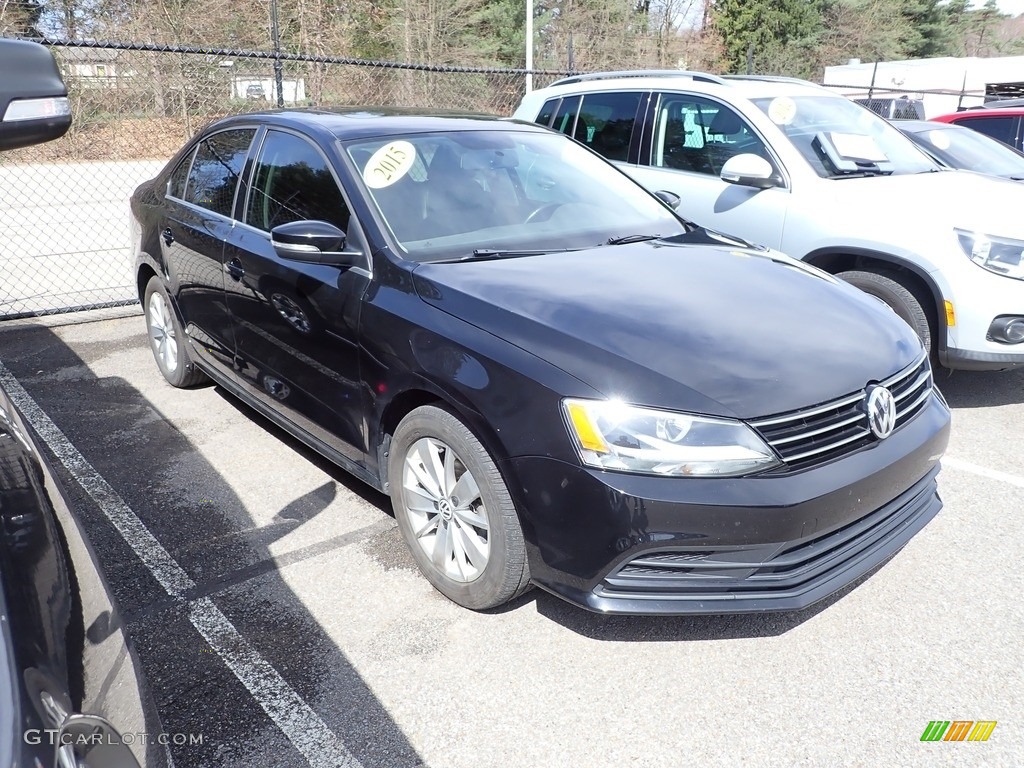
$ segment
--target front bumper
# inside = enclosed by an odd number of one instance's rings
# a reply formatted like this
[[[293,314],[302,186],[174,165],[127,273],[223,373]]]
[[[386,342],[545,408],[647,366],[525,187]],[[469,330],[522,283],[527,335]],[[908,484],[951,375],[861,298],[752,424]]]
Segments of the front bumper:
[[[521,507],[534,583],[580,606],[601,613],[644,614],[722,614],[800,609],[830,595],[876,567],[904,546],[941,508],[935,481],[949,434],[949,412],[939,397],[931,396],[925,408],[885,440],[813,469],[747,478],[666,478],[597,471],[543,457],[518,458],[510,462],[523,491]]]
[[[993,274],[967,261],[956,275],[950,275],[950,285],[943,288],[944,297],[952,301],[956,312],[956,325],[946,329],[946,348],[939,351],[939,361],[947,368],[965,370],[1004,370],[1024,366],[1024,343],[1016,344],[1001,343],[989,338],[989,330],[994,319],[1001,316],[1024,315],[1024,281]]]

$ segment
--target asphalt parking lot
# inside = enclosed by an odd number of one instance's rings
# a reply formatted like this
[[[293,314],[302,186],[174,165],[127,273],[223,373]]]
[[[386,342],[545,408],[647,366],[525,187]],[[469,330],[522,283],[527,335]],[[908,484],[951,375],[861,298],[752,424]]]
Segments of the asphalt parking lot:
[[[176,768],[207,766],[363,766],[367,768],[530,768],[719,765],[861,766],[1020,765],[1024,747],[1024,568],[1024,372],[936,376],[955,414],[952,439],[939,483],[946,507],[901,553],[852,588],[800,613],[734,617],[644,619],[590,615],[535,589],[502,611],[479,615],[454,606],[432,590],[408,558],[387,501],[213,387],[181,392],[164,384],[147,347],[142,316],[68,315],[52,323],[0,322],[0,379],[52,450],[51,458],[75,501],[123,610],[168,733],[202,734],[202,743],[171,748]],[[998,721],[988,742],[920,742],[931,720]]]

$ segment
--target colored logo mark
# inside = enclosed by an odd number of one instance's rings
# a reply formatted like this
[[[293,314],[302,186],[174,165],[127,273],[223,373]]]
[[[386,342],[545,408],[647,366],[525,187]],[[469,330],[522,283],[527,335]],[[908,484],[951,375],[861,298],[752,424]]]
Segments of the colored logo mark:
[[[997,725],[997,721],[930,721],[919,740],[928,742],[943,741],[987,741]]]

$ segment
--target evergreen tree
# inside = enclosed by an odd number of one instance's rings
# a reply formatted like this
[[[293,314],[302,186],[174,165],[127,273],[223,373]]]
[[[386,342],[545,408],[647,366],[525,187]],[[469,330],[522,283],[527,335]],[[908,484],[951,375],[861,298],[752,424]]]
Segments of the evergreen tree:
[[[806,59],[813,52],[824,29],[823,12],[828,0],[715,0],[708,16],[721,36],[725,50],[726,67],[733,72],[746,72],[750,55],[756,73],[806,74],[804,63],[814,65]]]

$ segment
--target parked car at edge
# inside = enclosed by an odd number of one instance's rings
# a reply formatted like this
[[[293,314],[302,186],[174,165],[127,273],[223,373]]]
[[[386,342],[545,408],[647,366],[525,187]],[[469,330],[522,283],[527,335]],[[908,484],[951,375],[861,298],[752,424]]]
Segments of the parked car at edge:
[[[921,120],[893,120],[893,124],[932,158],[946,167],[972,171],[1015,181],[1024,181],[1024,154],[986,135],[958,125]]]
[[[138,286],[156,362],[169,384],[188,387],[208,378],[370,485],[389,494],[402,534],[425,578],[450,599],[473,610],[499,606],[536,584],[580,606],[607,613],[727,613],[801,608],[847,585],[901,548],[941,507],[934,482],[948,437],[949,411],[932,382],[928,357],[915,333],[877,300],[799,261],[697,228],[605,161],[569,139],[537,126],[485,118],[365,111],[281,111],[225,119],[205,129],[134,195]]]
[[[42,453],[38,440],[15,408],[7,392],[0,385],[0,659],[0,766],[18,768],[129,768],[166,766],[160,726],[117,608],[82,526]],[[52,55],[39,44],[0,38],[0,150],[16,149],[60,137],[72,123],[66,90]]]
[[[780,250],[838,276],[883,300],[916,330],[942,365],[964,369],[1004,369],[1024,365],[1024,217],[1024,190],[984,176],[944,170],[882,118],[862,106],[810,83],[783,78],[714,75],[672,71],[598,74],[572,77],[526,95],[514,115],[567,133],[609,159],[650,189],[669,191],[681,197],[679,212],[693,221]]]
[[[1008,107],[986,107],[966,110],[954,113],[932,117],[934,121],[958,125],[969,128],[999,141],[1019,151],[1024,151],[1024,128],[1021,123],[1024,118],[1024,106]]]

